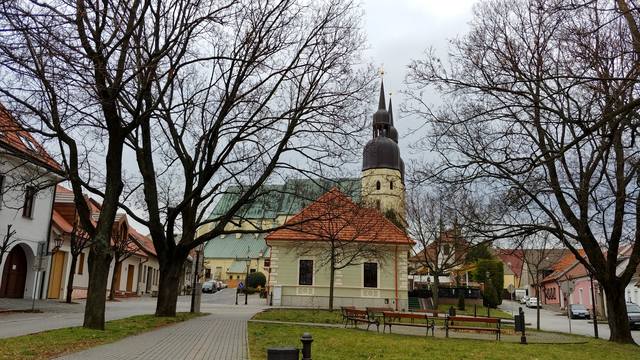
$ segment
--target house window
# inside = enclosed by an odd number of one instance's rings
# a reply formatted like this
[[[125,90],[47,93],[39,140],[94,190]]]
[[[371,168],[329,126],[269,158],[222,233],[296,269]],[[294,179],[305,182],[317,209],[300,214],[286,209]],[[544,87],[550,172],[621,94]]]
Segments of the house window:
[[[267,258],[265,259],[264,260],[263,266],[266,268],[269,268],[270,266],[270,258]]]
[[[380,181],[377,181],[376,184],[376,189],[379,190],[381,189],[381,185]]]
[[[450,253],[450,246],[449,244],[445,244],[444,247],[444,253],[445,255],[449,255]]]
[[[364,263],[364,287],[375,288],[377,288],[378,272],[377,265],[379,264],[375,263]]]
[[[32,218],[34,205],[34,200],[36,193],[36,191],[34,187],[28,186],[25,190],[25,197],[23,207],[23,217]]]
[[[393,181],[390,181],[390,190],[393,190],[393,185],[394,187]]]
[[[250,269],[250,273],[255,273],[256,271],[256,269]]]
[[[85,258],[85,255],[82,251],[79,255],[79,258],[77,266],[77,274],[82,276],[83,272]]]
[[[205,270],[205,279],[207,279],[211,278],[211,269],[207,268]]]
[[[299,260],[299,285],[313,285],[313,260]]]
[[[229,278],[231,281],[233,279],[233,275],[230,275]]]

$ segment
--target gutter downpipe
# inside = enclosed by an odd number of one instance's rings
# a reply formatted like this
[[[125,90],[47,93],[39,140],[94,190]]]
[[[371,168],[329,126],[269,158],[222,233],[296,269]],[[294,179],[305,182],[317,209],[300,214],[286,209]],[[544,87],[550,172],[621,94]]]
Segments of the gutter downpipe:
[[[395,300],[395,310],[398,311],[398,302],[399,298],[398,291],[398,247],[396,244],[395,248],[394,257],[394,264],[395,262],[394,270]]]

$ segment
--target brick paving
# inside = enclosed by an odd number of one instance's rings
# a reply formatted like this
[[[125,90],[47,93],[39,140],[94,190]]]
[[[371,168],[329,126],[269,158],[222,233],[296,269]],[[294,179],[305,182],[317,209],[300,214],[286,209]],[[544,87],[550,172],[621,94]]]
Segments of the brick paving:
[[[248,359],[247,332],[247,321],[258,309],[236,308],[234,310],[217,312],[213,314],[153,331],[126,338],[115,343],[103,345],[84,351],[64,356],[59,359],[77,360],[81,359],[136,360],[172,360],[176,359],[193,360],[244,360]]]

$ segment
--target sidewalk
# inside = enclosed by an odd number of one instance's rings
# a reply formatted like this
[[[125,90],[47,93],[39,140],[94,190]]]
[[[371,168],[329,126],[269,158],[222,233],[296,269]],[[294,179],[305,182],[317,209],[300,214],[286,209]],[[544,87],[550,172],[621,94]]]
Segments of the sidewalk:
[[[244,360],[249,359],[247,339],[247,322],[259,309],[237,308],[232,311],[222,309],[210,315],[124,339],[114,343],[103,345],[84,351],[65,356],[59,359],[76,360],[108,359],[129,360],[172,360],[176,359],[193,360],[213,359],[218,360]]]

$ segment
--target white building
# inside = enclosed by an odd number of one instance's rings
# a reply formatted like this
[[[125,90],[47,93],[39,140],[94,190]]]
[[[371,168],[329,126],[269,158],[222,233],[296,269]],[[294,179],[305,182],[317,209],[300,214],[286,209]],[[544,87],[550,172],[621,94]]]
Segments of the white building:
[[[27,132],[21,129],[18,124],[5,108],[0,105],[0,249],[4,244],[5,251],[0,262],[0,297],[23,298],[43,298],[46,285],[46,271],[36,273],[35,269],[39,263],[42,269],[47,269],[48,259],[44,251],[47,247],[47,243],[55,189],[55,184],[61,179],[55,172],[60,172],[60,167],[38,142]],[[38,258],[39,251],[46,256]]]

